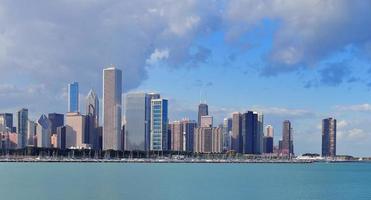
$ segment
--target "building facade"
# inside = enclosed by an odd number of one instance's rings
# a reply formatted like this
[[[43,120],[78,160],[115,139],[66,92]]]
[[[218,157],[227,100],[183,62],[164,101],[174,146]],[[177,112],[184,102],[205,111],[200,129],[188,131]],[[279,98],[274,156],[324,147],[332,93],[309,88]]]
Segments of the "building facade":
[[[155,151],[164,150],[168,150],[168,143],[169,145],[168,136],[168,100],[166,99],[152,99],[151,102],[151,121],[150,132],[151,130],[150,139],[150,150],[157,150]]]
[[[85,143],[85,139],[86,123],[86,117],[77,112],[66,113],[66,122],[65,126],[66,130],[66,148],[72,148],[81,149],[91,147]]]
[[[231,145],[231,150],[232,150],[238,153],[242,153],[242,139],[241,114],[238,112],[236,112],[232,114],[232,128]]]
[[[336,138],[337,124],[337,120],[334,118],[327,118],[322,120],[322,156],[325,157],[335,157],[336,155]]]
[[[98,144],[98,133],[97,129],[99,126],[99,99],[96,93],[91,89],[88,94],[86,98],[86,121],[84,143],[89,144],[90,144],[91,148],[97,150],[99,145]]]
[[[122,71],[116,68],[112,67],[111,68],[107,68],[103,70],[103,142],[103,150],[122,150],[121,143],[121,132],[122,122],[121,118],[122,106]]]
[[[48,118],[51,124],[51,130],[52,134],[56,134],[57,130],[57,127],[63,126],[64,124],[64,116],[63,114],[55,113],[49,113],[48,116]]]
[[[23,108],[17,112],[17,119],[18,117],[17,124],[18,142],[18,148],[23,148],[25,147],[27,143],[27,139],[28,119],[28,109]]]
[[[13,114],[9,113],[0,113],[0,131],[4,132],[6,131],[10,131],[10,133],[13,129]]]
[[[79,112],[79,86],[77,82],[73,82],[73,83],[68,84],[68,112]]]
[[[198,125],[200,128],[201,124],[201,117],[203,116],[207,116],[209,114],[208,109],[208,105],[205,103],[201,103],[200,105],[199,103],[198,110]]]
[[[125,122],[126,120],[125,129],[125,150],[137,150],[148,151],[150,142],[150,132],[151,110],[151,99],[159,99],[161,95],[154,93],[130,93],[125,96]]]
[[[49,119],[43,113],[39,119],[37,123],[37,129],[36,127],[37,133],[36,132],[37,139],[37,147],[42,148],[50,148],[51,146],[51,125]]]
[[[289,120],[285,120],[283,123],[282,134],[282,139],[280,147],[280,153],[283,155],[290,156],[294,154],[294,151],[293,136],[291,123]]]

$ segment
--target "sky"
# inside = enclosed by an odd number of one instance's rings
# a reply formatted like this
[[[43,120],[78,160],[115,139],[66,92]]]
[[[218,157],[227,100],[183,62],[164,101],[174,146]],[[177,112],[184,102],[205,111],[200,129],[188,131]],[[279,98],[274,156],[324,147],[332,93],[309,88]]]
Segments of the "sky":
[[[42,113],[59,112],[64,114],[67,110],[67,84],[74,81],[80,82],[80,106],[83,113],[85,97],[92,87],[101,98],[102,90],[102,69],[112,64],[123,70],[123,92],[152,91],[161,93],[162,97],[169,99],[169,110],[170,120],[177,120],[187,117],[196,120],[197,106],[201,100],[209,103],[209,111],[218,123],[235,111],[244,112],[248,110],[264,112],[265,124],[272,124],[275,129],[275,143],[281,138],[282,120],[291,120],[294,131],[295,152],[299,154],[307,152],[321,153],[321,119],[334,116],[338,121],[337,153],[359,156],[371,156],[371,82],[369,78],[371,74],[371,2],[362,0],[205,0],[201,1],[193,0],[176,1],[164,0],[139,0],[135,1],[109,0],[33,0],[1,0],[0,8],[0,112],[15,112],[23,107],[29,108],[31,118],[37,119]]]

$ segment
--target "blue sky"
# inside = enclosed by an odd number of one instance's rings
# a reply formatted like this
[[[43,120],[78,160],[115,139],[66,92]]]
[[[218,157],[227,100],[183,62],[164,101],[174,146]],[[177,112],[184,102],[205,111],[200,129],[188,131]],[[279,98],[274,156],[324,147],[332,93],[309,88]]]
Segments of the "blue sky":
[[[210,112],[218,122],[235,111],[257,110],[265,113],[265,123],[274,125],[276,143],[281,136],[281,122],[287,118],[293,122],[296,153],[320,152],[321,136],[321,119],[331,116],[338,118],[338,154],[371,155],[371,137],[369,121],[371,117],[371,82],[368,78],[371,74],[370,66],[371,52],[371,3],[366,1],[334,0],[301,0],[297,1],[283,0],[239,0],[225,1],[221,0],[151,1],[124,1],[114,0],[100,1],[72,0],[44,1],[17,1],[5,0],[0,3],[0,66],[2,76],[0,83],[0,111],[5,112],[14,112],[22,107],[28,107],[34,119],[44,112],[67,112],[66,87],[69,82],[76,81],[80,82],[81,100],[80,108],[84,108],[84,97],[92,87],[101,96],[102,68],[113,63],[124,71],[124,93],[132,91],[156,91],[169,99],[171,121],[187,117],[195,118],[201,90],[210,107]]]

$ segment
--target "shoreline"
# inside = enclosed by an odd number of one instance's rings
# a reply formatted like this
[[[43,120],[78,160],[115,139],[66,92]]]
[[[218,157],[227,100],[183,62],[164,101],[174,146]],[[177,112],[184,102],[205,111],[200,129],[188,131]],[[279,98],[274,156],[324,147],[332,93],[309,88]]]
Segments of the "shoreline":
[[[0,159],[0,163],[60,163],[146,163],[150,164],[153,163],[184,163],[182,164],[192,163],[199,164],[197,163],[224,164],[283,164],[301,164],[324,163],[370,163],[370,161],[359,161],[355,160],[349,161],[344,160],[334,161],[327,161],[305,160],[240,160],[206,159],[194,159],[186,160],[164,159],[44,159],[34,158],[18,159],[10,158],[8,159]]]

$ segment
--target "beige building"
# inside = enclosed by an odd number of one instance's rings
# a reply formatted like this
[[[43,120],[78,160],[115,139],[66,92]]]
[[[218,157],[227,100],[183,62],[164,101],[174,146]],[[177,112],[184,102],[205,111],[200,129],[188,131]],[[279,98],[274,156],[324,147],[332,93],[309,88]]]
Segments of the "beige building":
[[[85,148],[84,140],[85,132],[85,127],[86,117],[77,112],[71,112],[66,114],[65,118],[66,136],[66,148],[76,148],[80,149],[81,148]]]
[[[103,142],[103,150],[122,150],[121,143],[121,133],[122,123],[121,119],[122,105],[122,71],[113,67],[104,69],[103,74]]]
[[[184,141],[183,134],[183,126],[182,122],[178,121],[174,121],[174,122],[169,124],[169,128],[171,135],[171,150],[174,151],[183,151],[184,148],[183,147],[184,144],[183,139]]]
[[[202,128],[197,128],[195,129],[194,140],[194,152],[201,153],[221,153],[223,150],[223,128],[219,127],[218,128],[206,127],[200,127]]]
[[[213,127],[213,117],[208,115],[204,116],[201,116],[201,123],[200,127]]]

